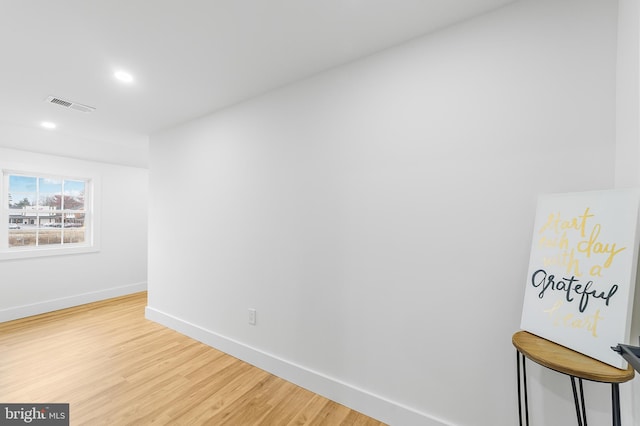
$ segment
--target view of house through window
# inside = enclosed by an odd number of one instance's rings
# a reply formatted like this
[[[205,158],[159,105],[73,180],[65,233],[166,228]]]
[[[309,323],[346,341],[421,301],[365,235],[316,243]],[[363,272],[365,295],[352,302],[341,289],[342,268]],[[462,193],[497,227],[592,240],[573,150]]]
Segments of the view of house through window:
[[[8,174],[8,192],[9,248],[34,246],[48,246],[72,244],[84,244],[88,239],[87,228],[84,221],[88,215],[86,202],[89,180],[75,180],[46,176],[33,176],[18,174]]]

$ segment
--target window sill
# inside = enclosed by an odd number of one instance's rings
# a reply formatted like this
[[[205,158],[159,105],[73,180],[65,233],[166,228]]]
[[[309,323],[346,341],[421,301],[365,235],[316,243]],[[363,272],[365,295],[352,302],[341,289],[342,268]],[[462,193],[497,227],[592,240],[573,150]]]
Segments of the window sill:
[[[29,259],[34,258],[54,256],[71,255],[100,252],[99,247],[93,246],[74,246],[72,247],[45,247],[39,248],[35,247],[31,247],[23,249],[13,249],[2,252],[0,252],[0,261],[9,260]]]

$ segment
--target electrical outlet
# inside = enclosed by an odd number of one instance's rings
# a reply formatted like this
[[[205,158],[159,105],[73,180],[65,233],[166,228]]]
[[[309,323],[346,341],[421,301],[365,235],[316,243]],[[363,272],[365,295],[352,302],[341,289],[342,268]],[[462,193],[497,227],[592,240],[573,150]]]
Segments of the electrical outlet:
[[[248,321],[250,325],[256,325],[256,309],[252,308],[249,308],[249,317]]]

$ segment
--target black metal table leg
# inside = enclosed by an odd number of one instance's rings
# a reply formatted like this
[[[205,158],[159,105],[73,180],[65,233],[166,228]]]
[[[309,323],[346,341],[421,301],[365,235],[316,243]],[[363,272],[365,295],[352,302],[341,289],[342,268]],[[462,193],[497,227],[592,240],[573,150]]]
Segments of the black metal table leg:
[[[621,426],[620,400],[619,391],[619,383],[612,383],[612,404],[613,422],[613,426]]]
[[[529,426],[528,402],[527,391],[526,367],[525,364],[525,356],[518,351],[516,351],[517,357],[517,375],[518,397],[518,403],[519,425],[523,426],[522,409],[522,394],[524,394],[525,418],[526,426]],[[522,360],[522,376],[521,373],[521,358]],[[523,380],[523,383],[521,383],[521,375]]]
[[[584,399],[583,383],[581,378],[578,379],[579,385],[580,396],[578,398],[578,394],[575,381],[576,377],[570,376],[572,387],[577,418],[579,426],[587,426],[586,409]]]

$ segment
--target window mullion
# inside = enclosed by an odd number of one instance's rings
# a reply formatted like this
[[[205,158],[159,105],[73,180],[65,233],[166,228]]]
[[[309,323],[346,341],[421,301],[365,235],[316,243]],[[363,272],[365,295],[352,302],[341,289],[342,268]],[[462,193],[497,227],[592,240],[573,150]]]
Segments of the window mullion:
[[[65,237],[65,233],[66,215],[64,199],[65,190],[64,185],[65,181],[63,180],[62,179],[61,188],[61,192],[60,196],[61,198],[60,203],[62,215],[62,219],[61,234],[60,239],[61,237],[61,245],[64,245]]]
[[[38,209],[40,206],[40,179],[38,176],[36,179],[36,193],[35,206],[36,216],[36,220],[38,220]],[[35,231],[35,244],[37,248],[40,244],[40,231],[39,226],[36,226]]]

